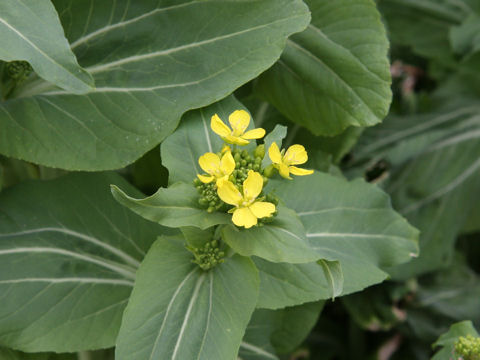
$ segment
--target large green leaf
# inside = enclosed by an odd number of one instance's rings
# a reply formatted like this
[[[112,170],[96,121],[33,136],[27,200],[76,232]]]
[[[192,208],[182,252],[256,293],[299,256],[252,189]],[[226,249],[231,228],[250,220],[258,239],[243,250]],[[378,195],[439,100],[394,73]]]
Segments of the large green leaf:
[[[0,359],[3,360],[78,360],[77,354],[65,354],[43,353],[25,353],[5,348],[0,348]]]
[[[480,144],[478,140],[480,136],[480,103],[462,100],[447,104],[426,115],[420,115],[390,118],[378,128],[367,131],[355,155],[369,166],[382,158],[390,165],[389,177],[385,185],[386,190],[391,194],[393,204],[410,222],[421,230],[420,243],[420,257],[409,263],[389,270],[395,277],[402,278],[410,277],[448,265],[452,258],[455,239],[468,218],[464,216],[477,204],[476,199],[480,186]]]
[[[193,184],[177,183],[167,188],[160,188],[156,193],[149,197],[141,199],[131,197],[114,185],[111,188],[113,196],[119,203],[141,216],[147,219],[169,227],[174,227],[195,226],[204,229],[219,224],[227,224],[231,222],[231,216],[225,213],[216,212],[209,213],[199,205],[198,201],[199,195]]]
[[[72,93],[81,94],[93,90],[93,79],[87,72],[80,67],[66,39],[55,8],[49,0],[29,0],[25,1],[3,0],[0,4],[0,59],[5,61],[26,60],[31,64],[36,73],[44,79]]]
[[[110,347],[114,345],[123,312],[133,286],[137,266],[150,246],[158,235],[165,232],[161,226],[135,216],[114,201],[108,191],[109,184],[114,183],[135,192],[122,178],[115,174],[73,174],[55,180],[42,182],[27,182],[2,192],[0,198],[0,344],[25,351],[51,351],[62,352]]]
[[[257,308],[277,309],[334,297],[340,294],[343,286],[343,278],[337,262],[331,262],[324,260],[317,262],[302,264],[274,263],[255,257],[253,259],[259,271],[260,279],[260,291]]]
[[[227,1],[218,0],[172,1],[137,0],[133,3],[127,0],[93,2],[89,0],[56,0],[55,3],[67,36],[80,63],[95,77],[96,91],[81,97],[51,87],[42,81],[30,82],[16,92],[16,97],[1,104],[0,117],[0,153],[54,167],[93,170],[120,168],[132,162],[159,143],[175,129],[182,114],[190,109],[202,107],[221,99],[271,66],[280,55],[288,36],[305,28],[309,19],[308,8],[299,0]]]
[[[320,258],[340,262],[344,277],[343,294],[354,292],[381,281],[387,277],[384,268],[407,261],[418,252],[417,243],[418,231],[408,224],[409,223],[392,209],[388,196],[374,185],[358,180],[350,182],[334,176],[317,172],[313,175],[296,178],[292,181],[284,181],[276,183],[277,193],[285,201],[287,206],[295,210],[305,226],[307,238]]]
[[[169,359],[173,360],[194,359],[235,359],[245,330],[256,303],[258,291],[258,274],[251,260],[238,255],[225,259],[224,263],[207,272],[203,271],[191,262],[193,255],[186,250],[182,238],[160,238],[152,247],[139,269],[134,289],[125,313],[117,342],[116,359],[158,360]]]
[[[228,117],[233,111],[242,109],[248,111],[234,96],[230,96],[220,101],[215,103],[207,107],[189,112],[183,117],[180,125],[176,131],[166,139],[161,145],[162,162],[169,170],[169,182],[174,183],[179,181],[191,183],[195,179],[197,174],[205,173],[199,166],[198,161],[199,157],[207,152],[219,153],[222,148],[224,142],[217,134],[213,132],[210,126],[210,119],[214,114],[218,114],[223,121],[228,125]],[[255,141],[251,141],[250,144],[241,148],[250,150],[255,147]],[[253,118],[249,125],[249,130],[254,128]]]
[[[255,89],[292,121],[306,127],[316,135],[337,135],[349,126],[371,126],[381,122],[388,112],[391,99],[389,63],[387,56],[388,41],[374,2],[370,0],[306,0],[312,12],[312,22],[304,32],[294,35],[288,40],[285,50],[277,64],[261,76]]]
[[[305,234],[305,230],[297,215],[290,209],[280,206],[277,209],[278,213],[272,222],[268,223],[263,226],[259,226],[248,229],[241,229],[232,224],[226,226],[222,228],[222,237],[227,244],[240,254],[244,256],[257,256],[273,262],[302,263],[306,263],[318,260],[321,256],[317,255]]]

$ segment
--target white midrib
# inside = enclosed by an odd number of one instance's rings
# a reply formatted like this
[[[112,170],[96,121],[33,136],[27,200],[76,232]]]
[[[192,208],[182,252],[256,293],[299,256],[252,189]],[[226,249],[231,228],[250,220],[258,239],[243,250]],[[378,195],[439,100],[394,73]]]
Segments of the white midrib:
[[[149,360],[152,360],[155,352],[158,345],[159,340],[162,334],[172,307],[180,291],[192,275],[196,272],[198,268],[194,268],[191,272],[187,274],[183,280],[179,285],[173,294],[171,299],[168,305],[161,325],[150,355]]]
[[[4,250],[0,250],[0,256],[5,255],[25,253],[46,253],[57,254],[79,259],[88,262],[98,265],[113,271],[127,278],[134,280],[135,278],[135,269],[128,270],[120,266],[115,265],[109,262],[100,260],[96,258],[89,256],[62,249],[57,248],[45,247],[25,247],[23,248],[19,248]]]
[[[406,239],[398,236],[383,234],[370,234],[348,233],[330,233],[325,232],[321,233],[308,233],[306,234],[307,238],[324,237],[344,237],[365,238],[385,238],[401,240],[406,240]]]
[[[122,259],[129,264],[137,268],[140,264],[139,262],[127,254],[122,251],[107,244],[93,237],[71,230],[65,228],[49,227],[45,227],[43,228],[39,228],[31,229],[13,233],[4,233],[0,234],[0,238],[5,237],[20,236],[33,234],[37,233],[48,232],[58,232],[73,236],[91,243],[103,248],[108,251]]]
[[[244,349],[251,351],[257,354],[262,355],[268,358],[268,359],[277,360],[279,359],[274,355],[268,352],[261,348],[251,344],[244,342],[242,342],[241,345]]]
[[[110,25],[104,27],[96,30],[89,34],[78,39],[71,43],[71,48],[72,50],[81,44],[87,42],[91,39],[105,33],[117,28],[129,25],[136,22],[144,19],[156,14],[167,11],[183,7],[190,5],[194,3],[200,3],[196,0],[187,3],[175,5],[163,8],[158,8],[151,11],[125,21],[123,21]]]
[[[268,27],[275,24],[303,16],[302,14],[280,19],[264,24],[255,26],[250,28],[227,34],[204,40],[182,45],[176,47],[144,54],[131,56],[108,63],[86,68],[84,69],[92,74],[107,70],[112,67],[129,63],[171,54],[177,52],[198,47],[215,42],[251,32],[257,30]]]
[[[174,350],[172,356],[171,360],[175,360],[176,357],[178,353],[178,350],[180,347],[181,342],[190,317],[191,312],[196,301],[202,284],[207,276],[204,274],[199,277],[195,286],[193,294],[190,300],[184,320],[182,324]]]
[[[20,37],[26,42],[33,48],[41,54],[45,58],[50,62],[57,66],[66,72],[69,76],[73,77],[76,81],[80,82],[84,85],[87,86],[87,84],[86,84],[79,79],[67,69],[49,56],[44,51],[39,48],[32,42],[20,32],[2,18],[0,18],[0,22],[4,24],[6,26],[12,31]]]

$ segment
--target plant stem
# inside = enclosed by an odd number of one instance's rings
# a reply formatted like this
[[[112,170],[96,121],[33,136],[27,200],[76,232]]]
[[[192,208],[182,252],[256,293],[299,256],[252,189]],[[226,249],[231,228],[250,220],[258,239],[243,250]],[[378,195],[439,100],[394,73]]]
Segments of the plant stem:
[[[79,360],[91,360],[91,353],[88,351],[81,351],[77,353],[78,359]]]

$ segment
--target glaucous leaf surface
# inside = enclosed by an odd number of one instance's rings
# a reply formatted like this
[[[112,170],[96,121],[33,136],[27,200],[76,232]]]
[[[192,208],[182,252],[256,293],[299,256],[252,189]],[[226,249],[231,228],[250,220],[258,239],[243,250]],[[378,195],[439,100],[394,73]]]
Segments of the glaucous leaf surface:
[[[480,336],[470,321],[463,321],[454,324],[450,327],[449,331],[441,336],[432,346],[432,347],[436,348],[441,347],[440,351],[437,352],[432,358],[432,360],[448,360],[452,359],[452,354],[454,354],[454,345],[460,336],[464,336],[471,335],[475,337]]]
[[[254,256],[253,260],[259,272],[260,278],[260,290],[257,308],[276,309],[297,305],[322,299],[328,299],[338,295],[341,291],[343,286],[343,277],[338,262],[331,262],[324,260],[320,260],[319,263],[315,262],[302,264],[276,263],[270,262]]]
[[[0,153],[45,165],[73,170],[99,170],[120,168],[134,161],[160,142],[175,129],[182,114],[190,109],[202,107],[219,100],[272,65],[279,57],[289,35],[304,29],[310,18],[308,8],[299,0],[231,1],[201,0],[162,1],[144,0],[132,2],[127,0],[93,2],[89,0],[54,1],[67,36],[80,64],[94,76],[97,90],[81,97],[51,87],[47,82],[37,81],[30,82],[16,92],[14,97],[1,104],[0,125],[3,129],[0,138]]]
[[[94,89],[94,83],[90,74],[79,66],[75,57],[65,36],[55,8],[49,0],[28,0],[24,1],[4,0],[0,2],[0,59],[5,61],[24,60],[29,62],[37,74],[44,79],[72,93],[82,94]]]
[[[339,261],[343,272],[343,294],[354,292],[384,280],[388,276],[384,269],[392,265],[408,261],[418,253],[417,239],[418,231],[407,223],[408,222],[392,209],[389,198],[385,193],[375,186],[360,180],[350,182],[328,174],[316,172],[312,175],[296,178],[292,181],[275,182],[277,193],[289,208],[294,209],[305,227],[307,239],[320,258],[332,261]]]
[[[158,239],[151,248],[139,269],[133,292],[125,313],[117,342],[116,359],[122,360],[135,358],[139,360],[148,359],[156,360],[167,359],[177,360],[190,359],[235,359],[244,333],[256,303],[259,283],[257,270],[251,260],[237,255],[225,259],[225,262],[206,272],[191,262],[193,255],[185,249],[183,238],[163,238]]]
[[[136,269],[148,249],[159,234],[165,233],[165,228],[136,216],[117,203],[108,192],[109,185],[113,183],[137,193],[132,187],[115,173],[98,174],[73,174],[50,181],[32,181],[7,189],[0,194],[0,295],[0,344],[27,352],[46,351],[65,352],[114,346],[123,312],[133,286]]]
[[[161,145],[162,163],[169,169],[169,183],[174,183],[179,181],[190,183],[197,177],[197,174],[206,174],[200,167],[198,161],[199,157],[208,152],[218,153],[222,149],[224,142],[217,134],[213,132],[210,126],[211,117],[216,113],[229,127],[228,116],[236,110],[244,110],[248,112],[248,109],[232,96],[226,98],[207,107],[189,112],[184,115],[179,126],[174,133],[164,140]],[[253,150],[257,144],[254,139],[246,146],[241,146],[242,149]],[[254,119],[251,119],[248,129],[254,129]]]
[[[375,4],[372,0],[341,0],[333,2],[328,0],[306,0],[312,14],[312,21],[305,31],[290,37],[279,61],[259,78],[256,88],[260,95],[272,104],[291,120],[307,128],[316,135],[337,135],[350,126],[371,126],[381,122],[387,114],[391,100],[389,62],[387,57],[388,41]]]
[[[426,115],[388,118],[383,125],[366,132],[355,154],[359,161],[366,161],[367,167],[382,159],[389,165],[389,176],[385,184],[386,191],[391,195],[394,207],[414,225],[421,230],[420,243],[420,256],[409,263],[389,270],[395,277],[404,279],[448,265],[452,258],[454,242],[467,219],[466,215],[477,204],[475,200],[480,187],[480,141],[480,124],[479,120],[480,103],[472,101],[454,101]]]
[[[248,229],[239,228],[232,224],[224,226],[221,231],[222,239],[233,249],[238,253],[244,256],[256,256],[272,262],[301,263],[308,263],[317,260],[322,257],[317,255],[305,234],[305,229],[295,212],[283,206],[277,206],[278,213],[274,220],[262,226],[253,227]]]
[[[227,224],[231,222],[231,216],[225,213],[215,212],[209,213],[199,205],[198,201],[199,195],[192,182],[188,184],[182,183],[177,183],[167,188],[160,188],[156,193],[149,197],[141,199],[137,199],[128,195],[115,185],[112,185],[111,190],[114,198],[121,204],[144,218],[158,223],[164,226],[173,227],[194,226],[203,229],[220,224]]]

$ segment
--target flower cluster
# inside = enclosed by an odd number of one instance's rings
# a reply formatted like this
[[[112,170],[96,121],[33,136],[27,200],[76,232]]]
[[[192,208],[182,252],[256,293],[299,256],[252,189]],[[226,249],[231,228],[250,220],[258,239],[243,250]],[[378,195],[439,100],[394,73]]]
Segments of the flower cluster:
[[[219,249],[219,242],[215,240],[206,243],[203,247],[199,248],[188,246],[187,247],[188,250],[193,253],[194,257],[193,263],[197,264],[200,268],[206,271],[209,270],[219,264],[223,263],[224,259],[225,253]]]
[[[200,196],[199,203],[210,212],[219,211],[232,213],[232,221],[236,226],[248,228],[270,221],[276,214],[276,208],[279,200],[272,194],[264,194],[264,187],[268,181],[268,177],[273,175],[272,169],[276,169],[283,178],[291,179],[290,174],[302,176],[312,174],[313,170],[302,169],[295,166],[305,163],[309,158],[303,146],[299,145],[290,146],[287,150],[280,150],[276,143],[272,143],[268,150],[268,154],[272,162],[271,166],[264,169],[262,163],[265,153],[265,145],[258,145],[253,152],[237,149],[237,146],[248,145],[251,140],[262,139],[265,135],[265,129],[259,128],[247,131],[250,121],[250,115],[245,110],[235,110],[228,118],[230,127],[225,124],[216,113],[211,119],[211,129],[222,138],[225,144],[219,153],[208,152],[201,156],[198,161],[201,168],[206,174],[197,174],[198,178],[194,182]],[[228,210],[229,205],[233,206]]]
[[[30,64],[26,61],[13,61],[6,64],[6,69],[8,76],[15,80],[22,80],[29,76],[33,70]]]
[[[464,360],[480,360],[480,337],[475,337],[471,335],[461,336],[454,345],[455,349],[455,353],[459,356]]]

